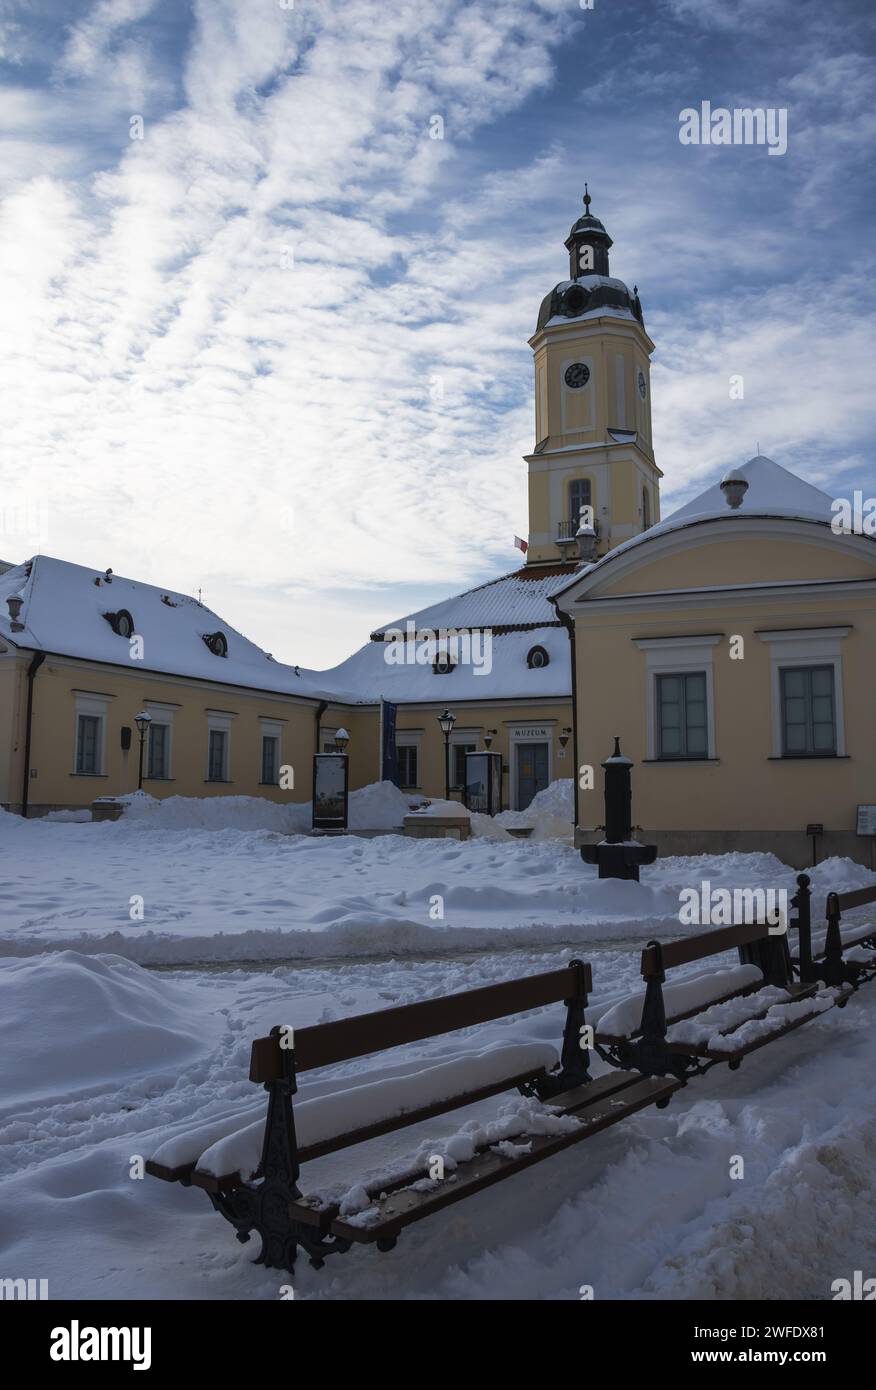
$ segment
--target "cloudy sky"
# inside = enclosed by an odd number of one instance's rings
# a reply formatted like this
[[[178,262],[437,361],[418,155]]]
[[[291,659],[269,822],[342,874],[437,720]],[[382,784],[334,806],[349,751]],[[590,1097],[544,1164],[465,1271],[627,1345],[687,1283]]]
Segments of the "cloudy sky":
[[[224,618],[281,658],[320,668],[343,658],[378,624],[516,565],[513,534],[527,534],[524,454],[533,447],[532,368],[528,343],[541,297],[568,272],[563,243],[588,179],[597,212],[613,237],[612,272],[639,287],[655,351],[652,392],[664,514],[756,447],[836,495],[875,491],[874,305],[875,14],[871,0],[599,0],[371,0],[0,0],[0,557],[17,561],[38,550],[204,597]],[[706,99],[714,106],[787,108],[788,148],[681,146],[678,112]],[[743,376],[744,400],[730,399],[729,378]]]

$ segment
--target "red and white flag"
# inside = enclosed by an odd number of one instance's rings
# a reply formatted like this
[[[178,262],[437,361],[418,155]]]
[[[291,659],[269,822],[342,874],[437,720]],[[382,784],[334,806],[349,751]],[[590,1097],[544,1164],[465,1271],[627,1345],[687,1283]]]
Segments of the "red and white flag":
[[[528,542],[525,540],[515,535],[514,538],[514,545],[525,554],[528,550]]]

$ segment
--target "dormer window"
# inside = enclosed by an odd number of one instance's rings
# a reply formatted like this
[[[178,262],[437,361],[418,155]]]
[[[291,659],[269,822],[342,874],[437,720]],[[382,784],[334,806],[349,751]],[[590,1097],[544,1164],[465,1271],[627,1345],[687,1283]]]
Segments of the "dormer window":
[[[228,645],[226,637],[221,631],[203,635],[203,639],[209,650],[215,655],[222,657],[227,657],[228,653]]]
[[[433,672],[437,675],[449,674],[455,667],[456,663],[453,657],[447,651],[441,651],[436,656],[433,662]]]
[[[130,638],[134,633],[134,621],[130,611],[122,609],[117,612],[108,612],[103,615],[110,624],[116,634],[126,639]]]
[[[527,655],[527,664],[530,669],[540,669],[547,666],[550,662],[550,658],[546,649],[542,645],[537,645],[530,649]]]

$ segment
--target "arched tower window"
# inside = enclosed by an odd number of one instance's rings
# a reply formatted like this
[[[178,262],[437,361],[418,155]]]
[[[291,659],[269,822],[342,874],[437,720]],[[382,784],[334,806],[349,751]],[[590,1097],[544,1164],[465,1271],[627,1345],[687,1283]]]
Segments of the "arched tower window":
[[[642,504],[643,532],[651,527],[651,514],[650,495],[646,486],[642,492]]]
[[[580,519],[580,513],[583,506],[592,506],[592,489],[590,479],[575,479],[569,483],[569,523],[572,529],[570,534],[574,535],[577,531]]]

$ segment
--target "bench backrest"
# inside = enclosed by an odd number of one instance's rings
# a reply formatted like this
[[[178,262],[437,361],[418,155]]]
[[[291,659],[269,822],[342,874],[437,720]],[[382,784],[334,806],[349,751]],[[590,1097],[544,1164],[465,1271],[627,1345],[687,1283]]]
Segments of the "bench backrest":
[[[768,938],[770,934],[768,924],[756,923],[725,927],[663,944],[652,942],[643,950],[641,960],[641,975],[646,980],[659,978],[663,971],[672,967],[685,964]]]
[[[827,903],[827,915],[831,914],[832,910],[843,912],[858,907],[876,903],[876,886],[851,891],[843,894],[829,893]],[[835,908],[832,909],[832,900],[835,900]]]
[[[294,1030],[294,1060],[296,1073],[355,1058],[561,1001],[587,996],[592,988],[591,965],[578,960],[560,969],[438,998]],[[266,1084],[282,1078],[284,1057],[278,1035],[256,1039],[252,1045],[250,1080]]]

